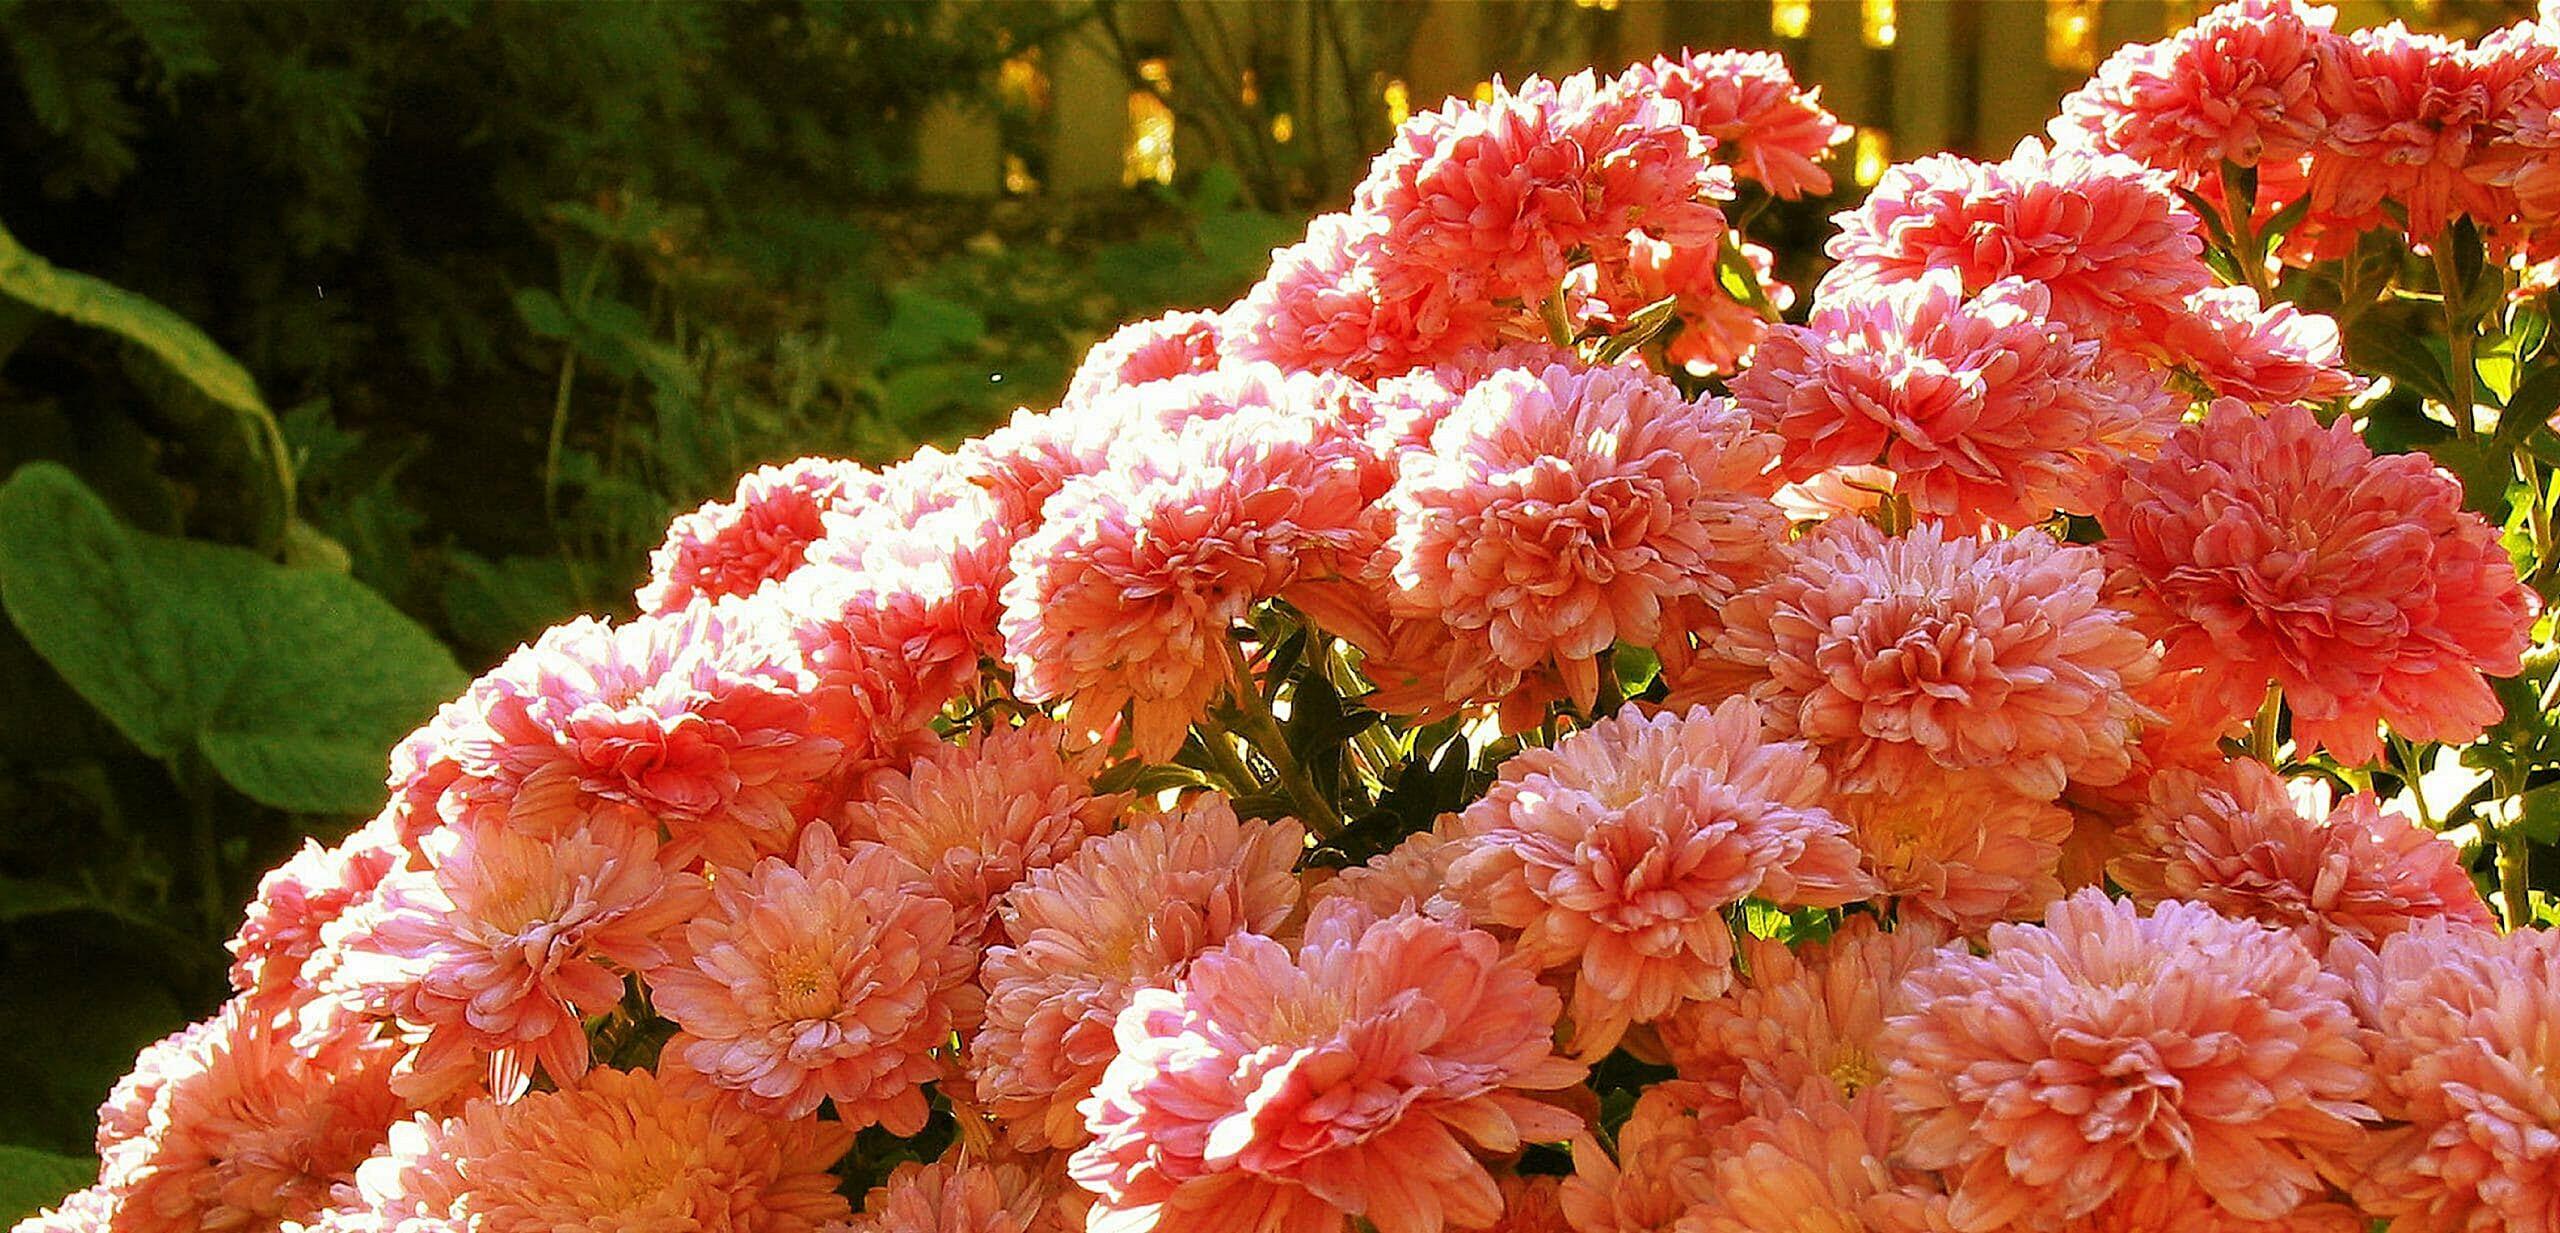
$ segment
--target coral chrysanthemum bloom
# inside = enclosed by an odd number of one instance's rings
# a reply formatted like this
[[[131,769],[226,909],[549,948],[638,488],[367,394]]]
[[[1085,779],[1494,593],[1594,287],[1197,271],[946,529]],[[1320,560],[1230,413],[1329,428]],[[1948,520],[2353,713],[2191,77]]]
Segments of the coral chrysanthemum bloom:
[[[2432,242],[2455,216],[2466,213],[2494,220],[2505,215],[2491,187],[2470,174],[2493,139],[2492,123],[2510,112],[2535,73],[2546,71],[2560,45],[2530,32],[2496,34],[2474,46],[2432,35],[2412,33],[2397,21],[2324,40],[2318,48],[2317,88],[2327,123],[2311,159],[2309,187],[2315,206],[2340,216],[2380,221],[2383,200],[2397,201],[2405,211],[2408,235]]]
[[[258,1230],[315,1217],[406,1109],[390,1088],[391,1072],[405,1050],[395,1042],[374,1039],[370,1025],[347,1019],[307,1051],[296,1050],[283,1025],[252,999],[229,1003],[214,1019],[166,1043],[138,1133],[102,1150],[101,1185],[114,1202],[115,1218],[105,1226],[121,1233],[194,1233],[198,1230]]]
[[[356,903],[370,896],[381,880],[408,857],[389,809],[382,815],[328,849],[308,839],[300,852],[262,877],[256,897],[249,903],[241,929],[228,945],[234,956],[229,976],[236,992],[289,999],[299,984],[305,984],[307,961],[321,949],[323,930]]]
[[[1572,1146],[1574,1173],[1561,1183],[1559,1200],[1575,1233],[1674,1233],[1683,1219],[1702,1204],[1714,1182],[1713,1136],[1733,1124],[1734,1111],[1693,1082],[1672,1079],[1646,1088],[1615,1135],[1614,1156],[1589,1134],[1577,1137]]]
[[[2345,987],[2292,935],[2187,903],[2167,902],[2148,912],[2085,890],[2053,906],[2042,925],[1994,925],[1984,956],[1948,949],[1916,970],[1903,986],[1907,1009],[1889,1019],[1883,1040],[1892,1102],[1913,1121],[1902,1155],[1916,1167],[1947,1170],[1954,1186],[1949,1222],[1961,1233],[1982,1233],[2071,1219],[2099,1208],[2157,1163],[2188,1174],[2217,1205],[2242,1218],[2277,1220],[2324,1191],[2314,1166],[2355,1141],[2374,1079]]]
[[[1810,1082],[1825,1101],[1847,1101],[1875,1088],[1885,1076],[1877,1050],[1886,1019],[1903,1008],[1902,982],[1942,941],[1943,931],[1918,922],[1886,934],[1870,916],[1852,919],[1825,942],[1789,946],[1757,937],[1743,942],[1745,981],[1724,997],[1685,1004],[1655,1027],[1682,1080],[1698,1085],[1693,1103],[1725,1120],[1738,1120],[1775,1104],[1799,1103]]]
[[[1446,1227],[1481,1228],[1500,1216],[1502,1199],[1494,1180],[1470,1149],[1513,1152],[1525,1143],[1566,1139],[1582,1119],[1531,1094],[1571,1087],[1585,1068],[1550,1052],[1558,999],[1485,933],[1413,913],[1381,918],[1339,899],[1317,913],[1296,953],[1267,937],[1245,933],[1198,957],[1175,988],[1141,990],[1118,1023],[1119,1052],[1084,1109],[1094,1139],[1073,1158],[1072,1177],[1100,1196],[1087,1225],[1097,1233],[1341,1233],[1359,1216],[1382,1233],[1438,1233]]]
[[[2208,289],[2189,298],[2186,312],[2166,319],[2140,349],[2193,372],[2214,394],[2260,405],[2326,401],[2359,392],[2366,383],[2346,367],[2342,335],[2335,319],[2319,314],[2304,314],[2288,301],[2267,305],[2247,286]]]
[[[980,997],[970,981],[977,957],[972,938],[960,934],[952,906],[926,892],[923,873],[884,844],[841,844],[823,823],[805,829],[793,860],[769,856],[751,869],[725,871],[712,881],[707,908],[669,938],[667,959],[645,973],[655,1008],[681,1029],[665,1046],[667,1056],[748,1111],[784,1119],[803,1118],[829,1099],[844,1122],[857,1127],[877,1123],[902,1136],[920,1131],[930,1112],[920,1086],[944,1072],[940,1049],[958,1022],[974,1018]]]
[[[2359,1009],[2375,1031],[2376,1102],[2391,1124],[2375,1132],[2373,1148],[2358,1159],[2348,1185],[2360,1209],[2411,1233],[2468,1233],[2490,1229],[2547,1231],[2560,1224],[2560,1056],[2560,932],[2531,928],[2504,935],[2447,924],[2426,924],[2393,936],[2374,957],[2347,946]]]
[[[601,811],[638,810],[666,828],[681,856],[698,853],[736,864],[789,843],[799,814],[812,807],[822,780],[838,768],[842,743],[819,732],[806,691],[809,683],[791,650],[743,607],[699,605],[671,617],[645,617],[617,626],[583,617],[554,628],[487,674],[440,714],[436,725],[443,749],[465,776],[445,793],[447,815],[496,818],[535,833],[558,833]]]
[[[2443,919],[2487,928],[2493,921],[2452,842],[2396,814],[2384,813],[2371,793],[2355,793],[2322,818],[2308,814],[2289,797],[2285,783],[2260,763],[2230,762],[2210,774],[2171,768],[2152,776],[2148,802],[2130,830],[2130,851],[2109,866],[2118,883],[2142,903],[2174,898],[2200,902],[2224,913],[2291,930],[2318,953],[2340,936],[2371,945],[2424,920]]]
[[[1278,929],[1298,904],[1299,887],[1292,870],[1304,847],[1305,831],[1295,822],[1240,821],[1223,798],[1204,794],[1165,814],[1089,843],[1058,866],[1034,872],[1008,899],[1003,922],[1009,943],[988,950],[979,978],[989,995],[984,1022],[972,1039],[969,1062],[979,1099],[1006,1123],[1011,1140],[1025,1149],[1072,1148],[1087,1138],[1078,1103],[1089,1095],[1116,1051],[1113,1024],[1139,987],[1171,985],[1195,955],[1241,932],[1266,934]]]
[[[676,1093],[648,1072],[598,1069],[572,1088],[534,1093],[510,1104],[476,1101],[446,1120],[424,1115],[392,1126],[388,1144],[360,1167],[339,1203],[310,1233],[409,1233],[428,1230],[544,1231],[548,1233],[808,1233],[848,1212],[829,1167],[850,1147],[854,1133],[843,1123],[749,1117],[719,1102]]]
[[[1833,179],[1820,163],[1855,132],[1819,104],[1818,91],[1800,88],[1783,58],[1774,52],[1734,50],[1709,53],[1690,52],[1634,66],[1612,84],[1618,89],[1662,94],[1680,105],[1684,121],[1713,140],[1712,158],[1732,165],[1737,178],[1757,182],[1781,200],[1829,194]]]
[[[1163,439],[1162,448],[1070,484],[1048,503],[1046,524],[1013,550],[1014,578],[1004,586],[1002,626],[1018,689],[1025,699],[1064,702],[1069,724],[1088,736],[1107,732],[1126,709],[1136,753],[1151,760],[1170,760],[1192,721],[1232,682],[1230,631],[1253,602],[1276,595],[1297,578],[1301,562],[1348,543],[1363,507],[1363,465],[1333,427],[1308,416],[1275,410],[1239,412]]]
[[[2099,67],[2089,83],[2061,100],[2061,115],[2048,126],[2056,144],[2126,155],[2149,166],[2176,173],[2188,187],[2214,181],[2225,161],[2244,167],[2296,159],[2310,150],[2326,123],[2314,82],[2318,46],[2329,38],[2336,10],[2296,0],[2234,0],[2158,43],[2126,45]]]
[[[589,1043],[581,1016],[605,1012],[623,997],[623,974],[663,961],[665,937],[701,903],[700,879],[667,871],[656,838],[646,827],[603,816],[578,829],[548,837],[485,821],[433,833],[425,842],[428,868],[394,872],[369,901],[328,927],[323,938],[340,955],[327,990],[370,1013],[386,1013],[427,1028],[416,1069],[436,1072],[485,1051],[505,1051],[514,1061],[538,1061],[555,1082],[573,1079],[588,1066]]]
[[[1873,893],[1840,824],[1824,807],[1827,780],[1808,745],[1769,739],[1758,707],[1738,698],[1717,708],[1644,716],[1634,706],[1542,749],[1527,750],[1504,763],[1496,782],[1456,823],[1464,848],[1449,870],[1456,896],[1486,923],[1519,932],[1516,953],[1539,969],[1570,968],[1577,977],[1570,1012],[1575,1053],[1589,1059],[1607,1054],[1630,1024],[1661,1018],[1682,1001],[1716,997],[1732,983],[1733,939],[1724,914],[1749,898],[1791,907],[1835,907]]]
[[[2146,714],[2127,692],[2151,678],[2157,661],[2128,615],[2101,602],[2099,556],[2031,529],[2006,540],[1954,535],[1931,523],[1890,539],[1864,520],[1835,519],[1797,543],[1782,575],[1724,606],[1717,655],[1765,675],[1753,693],[1770,705],[1778,731],[1826,746],[1849,791],[1899,791],[1908,782],[1931,783],[1942,770],[1981,771],[2032,799],[2055,800],[2069,780],[2111,784],[2127,773],[2132,725]]]
[[[1018,1163],[972,1161],[952,1153],[933,1163],[910,1161],[900,1165],[866,1196],[861,1210],[849,1223],[829,1226],[825,1233],[1076,1233],[1057,1207],[1049,1184]]]
[[[1496,314],[1489,302],[1459,299],[1429,280],[1405,276],[1390,280],[1379,247],[1385,224],[1372,216],[1338,213],[1314,218],[1303,241],[1274,253],[1269,273],[1227,312],[1221,329],[1232,358],[1263,361],[1291,371],[1339,371],[1365,380],[1383,378],[1453,358],[1466,349],[1494,342]]]
[[[1896,1166],[1892,1150],[1897,1128],[1891,1107],[1876,1090],[1842,1101],[1816,1091],[1722,1130],[1712,1138],[1708,1172],[1699,1203],[1679,1222],[1676,1233],[1944,1233],[1948,1201],[1929,1175]]]
[[[1557,367],[1497,373],[1475,384],[1433,432],[1430,450],[1405,452],[1387,502],[1395,522],[1388,543],[1395,586],[1389,611],[1406,617],[1436,617],[1459,631],[1480,631],[1503,666],[1521,674],[1551,663],[1586,706],[1597,694],[1598,656],[1620,640],[1646,646],[1661,637],[1667,604],[1693,596],[1717,602],[1763,576],[1785,525],[1771,498],[1778,441],[1721,400],[1684,398],[1666,379],[1639,369]]]
[[[1062,406],[1082,407],[1119,391],[1180,376],[1215,370],[1221,359],[1220,318],[1217,313],[1177,311],[1149,320],[1125,325],[1087,352],[1070,380]]]
[[[1862,206],[1834,217],[1841,228],[1824,249],[1837,262],[1817,286],[1816,303],[1919,278],[1934,270],[1954,270],[1967,293],[1979,292],[2004,278],[2019,278],[2046,288],[2054,317],[2099,335],[2110,335],[2176,312],[2188,296],[2217,282],[2203,258],[2199,218],[2169,189],[2166,176],[2120,156],[2096,156],[2070,151],[2045,152],[2029,143],[2003,163],[1985,164],[1939,154],[1889,168]]]
[[[885,844],[925,872],[934,893],[953,905],[961,937],[992,943],[1003,935],[996,902],[1031,871],[1059,863],[1090,837],[1107,832],[1130,798],[1126,792],[1096,796],[1090,784],[1102,761],[1099,749],[1070,755],[1061,748],[1065,733],[1054,723],[1037,721],[1022,726],[981,730],[967,745],[940,743],[907,767],[875,773],[834,821],[839,835],[849,842],[873,841]]]
[[[743,596],[790,575],[805,563],[809,546],[824,535],[823,514],[844,501],[868,496],[880,479],[859,465],[817,456],[756,469],[741,478],[730,501],[713,501],[673,521],[665,541],[651,556],[651,577],[636,596],[641,611],[661,615],[677,612],[696,600]]]
[[[2379,723],[2411,739],[2467,743],[2503,713],[2483,676],[2516,673],[2539,602],[2522,585],[2493,528],[2462,507],[2461,485],[2421,454],[2375,457],[2344,419],[2326,429],[2299,407],[2277,408],[2261,418],[2236,401],[2221,400],[2200,423],[2177,432],[2156,460],[2127,466],[2100,515],[2112,589],[2166,647],[2169,668],[2201,668],[2213,704],[2226,716],[2251,715],[2272,682],[2283,688],[2298,749],[2324,747],[2347,762],[2369,762],[2380,754]]]
[[[1833,800],[1834,813],[1849,827],[1849,839],[1862,853],[1862,866],[1907,920],[1916,915],[1936,920],[1966,934],[1996,921],[2034,918],[2064,891],[2057,874],[2074,822],[2069,811],[2051,802],[2022,795],[1986,771],[1919,775],[1899,791],[1846,793]]]
[[[2180,410],[2154,371],[2109,361],[2098,339],[2055,319],[2045,285],[2008,277],[1968,293],[1957,271],[1940,269],[1823,302],[1806,326],[1779,326],[1761,341],[1753,363],[1733,384],[1735,399],[1761,427],[1785,439],[1784,475],[1806,481],[1834,467],[1880,465],[1892,474],[1916,511],[1967,525],[1986,518],[2013,526],[2031,525],[2061,510],[2084,513],[2095,507],[2098,479],[2127,457],[2150,454],[2175,426]]]

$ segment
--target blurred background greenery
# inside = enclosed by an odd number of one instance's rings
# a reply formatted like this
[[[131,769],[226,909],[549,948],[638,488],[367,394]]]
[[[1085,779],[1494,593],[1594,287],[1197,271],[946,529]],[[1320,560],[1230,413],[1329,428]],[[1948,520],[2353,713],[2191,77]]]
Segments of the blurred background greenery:
[[[2117,42],[2155,37],[2202,7],[2163,0],[1458,0],[1208,4],[1067,0],[533,4],[471,0],[203,5],[156,0],[0,0],[0,475],[55,463],[0,506],[0,945],[0,1143],[84,1154],[95,1104],[138,1047],[215,1006],[238,906],[304,835],[335,836],[378,803],[383,749],[476,671],[571,612],[621,612],[667,522],[758,464],[814,452],[886,460],[1053,400],[1085,347],[1122,321],[1232,299],[1314,211],[1335,206],[1401,116],[1504,75],[1615,66],[1682,45],[1780,48],[1858,130],[1839,180],[1854,195],[1892,160],[1935,149],[2004,151]],[[2348,3],[2352,24],[2397,17],[2464,34],[2506,20],[2527,3]],[[1811,276],[1827,202],[1756,221],[1793,282]]]

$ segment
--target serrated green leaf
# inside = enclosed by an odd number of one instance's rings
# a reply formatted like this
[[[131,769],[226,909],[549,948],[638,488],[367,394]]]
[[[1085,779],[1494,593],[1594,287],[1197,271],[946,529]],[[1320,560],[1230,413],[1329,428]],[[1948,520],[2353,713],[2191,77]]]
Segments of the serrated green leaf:
[[[40,462],[20,469],[0,491],[0,602],[26,639],[73,688],[142,750],[167,762],[202,755],[235,789],[274,807],[307,812],[361,813],[380,804],[383,757],[391,745],[466,681],[447,649],[366,587],[339,572],[283,567],[240,549],[139,533],[126,528],[66,469]]]

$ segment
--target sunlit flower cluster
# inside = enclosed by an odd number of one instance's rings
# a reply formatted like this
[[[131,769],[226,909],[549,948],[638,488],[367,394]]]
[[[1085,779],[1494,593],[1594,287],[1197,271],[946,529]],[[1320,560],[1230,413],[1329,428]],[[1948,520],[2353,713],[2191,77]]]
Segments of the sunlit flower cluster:
[[[268,874],[233,943],[228,1004],[142,1054],[99,1112],[100,1179],[20,1230],[772,1233],[2014,1233],[2560,1230],[2560,961],[2510,839],[2547,819],[2552,765],[2531,743],[2552,512],[2539,457],[2556,381],[2494,291],[2527,296],[2520,227],[2560,209],[2550,29],[2527,26],[2456,45],[2286,0],[2237,0],[2166,41],[2118,53],[2038,143],[1996,162],[1924,157],[1840,212],[1824,270],[1743,238],[1729,204],[1830,195],[1846,128],[1769,53],[1681,54],[1608,75],[1524,79],[1410,118],[1351,194],[1233,304],[1127,326],[1094,347],[1055,406],[885,468],[814,458],[761,469],[672,527],[627,618],[571,620],[507,657],[392,752],[382,813]],[[2367,324],[2481,330],[2367,365]],[[2391,262],[2301,268],[2388,231]],[[2481,281],[2452,295],[2411,292],[2442,269]]]

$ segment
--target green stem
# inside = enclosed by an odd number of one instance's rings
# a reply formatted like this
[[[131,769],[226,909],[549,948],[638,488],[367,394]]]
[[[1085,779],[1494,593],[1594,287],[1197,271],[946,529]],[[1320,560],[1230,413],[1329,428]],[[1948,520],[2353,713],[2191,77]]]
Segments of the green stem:
[[[1746,289],[1740,301],[1761,315],[1765,321],[1774,324],[1782,321],[1782,315],[1769,298],[1756,272],[1732,231],[1728,230],[1724,236],[1718,256],[1718,264],[1732,275],[1732,282]]]
[[[2499,770],[2500,793],[2508,807],[2491,832],[2504,922],[2510,930],[2527,928],[2532,922],[2530,887],[2530,846],[2519,817],[2515,816],[2524,790],[2523,774],[2512,762]]]
[[[2233,245],[2233,263],[2245,281],[2259,296],[2262,302],[2272,304],[2275,298],[2272,285],[2266,276],[2263,246],[2253,231],[2251,221],[2254,210],[2254,195],[2242,192],[2240,168],[2226,161],[2221,170],[2224,192],[2226,223]]]
[[[2467,297],[2452,251],[2452,235],[2449,229],[2434,245],[2433,261],[2437,274],[2450,351],[2450,382],[2455,404],[2450,408],[2458,435],[2467,440],[2477,435],[2473,412],[2476,401],[2476,371],[2473,351],[2474,335],[2469,322],[2463,318],[2462,303]]]
[[[1260,779],[1237,753],[1233,743],[1239,738],[1212,719],[1202,717],[1202,743],[1230,795],[1241,796],[1259,791],[1262,786]]]
[[[1597,661],[1597,696],[1591,714],[1594,721],[1608,718],[1616,714],[1626,702],[1623,687],[1614,665],[1614,647],[1602,650]]]
[[[1267,700],[1257,686],[1241,648],[1231,639],[1225,642],[1233,676],[1232,691],[1245,737],[1273,767],[1280,783],[1307,822],[1322,837],[1332,837],[1343,828],[1344,821],[1336,807],[1290,750],[1286,738]]]

